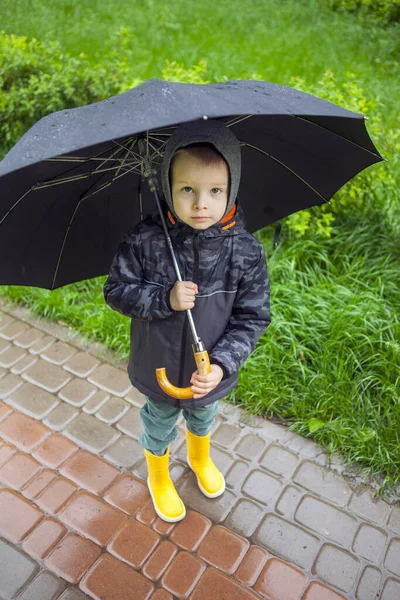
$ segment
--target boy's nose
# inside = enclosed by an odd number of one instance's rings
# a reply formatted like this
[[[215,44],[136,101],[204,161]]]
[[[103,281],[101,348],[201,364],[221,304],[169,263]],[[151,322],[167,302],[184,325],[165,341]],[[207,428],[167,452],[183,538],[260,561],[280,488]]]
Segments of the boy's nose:
[[[195,207],[198,211],[199,210],[206,208],[207,206],[206,194],[198,194],[195,199]]]

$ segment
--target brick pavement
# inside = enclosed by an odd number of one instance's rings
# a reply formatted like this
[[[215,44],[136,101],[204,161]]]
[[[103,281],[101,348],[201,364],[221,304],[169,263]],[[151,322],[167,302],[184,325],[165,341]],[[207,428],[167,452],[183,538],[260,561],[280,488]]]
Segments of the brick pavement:
[[[146,465],[138,439],[141,429],[139,413],[144,397],[131,387],[122,363],[99,345],[88,344],[70,330],[34,317],[25,309],[8,306],[2,302],[0,316],[0,599],[49,600],[77,600],[88,598],[107,600],[155,600],[188,599],[246,600],[266,598],[270,600],[400,600],[400,508],[396,498],[373,500],[373,490],[339,474],[344,469],[339,459],[331,466],[322,448],[276,424],[250,415],[223,402],[212,436],[212,456],[226,477],[227,489],[223,496],[212,501],[201,494],[187,465],[182,419],[178,437],[171,449],[171,473],[188,511],[184,521],[171,525],[160,520],[154,512],[145,481]]]

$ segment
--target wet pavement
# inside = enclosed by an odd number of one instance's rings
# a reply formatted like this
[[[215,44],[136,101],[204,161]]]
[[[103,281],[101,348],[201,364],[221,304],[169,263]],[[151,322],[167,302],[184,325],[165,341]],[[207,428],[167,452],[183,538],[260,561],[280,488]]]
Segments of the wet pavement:
[[[243,410],[223,402],[212,435],[212,457],[226,478],[227,488],[222,497],[213,500],[203,497],[187,464],[182,418],[179,425],[179,435],[171,448],[171,474],[187,509],[187,517],[177,524],[164,523],[154,512],[146,483],[146,463],[138,439],[142,430],[138,412],[145,398],[130,385],[124,364],[118,363],[111,352],[97,344],[87,343],[67,326],[52,324],[31,314],[26,308],[9,306],[0,298],[0,600],[80,600],[84,598],[107,600],[169,600],[174,599],[215,600],[400,600],[400,508],[398,498],[374,499],[374,490],[344,475],[343,463],[338,458],[332,462],[320,446],[272,422],[247,415]]]

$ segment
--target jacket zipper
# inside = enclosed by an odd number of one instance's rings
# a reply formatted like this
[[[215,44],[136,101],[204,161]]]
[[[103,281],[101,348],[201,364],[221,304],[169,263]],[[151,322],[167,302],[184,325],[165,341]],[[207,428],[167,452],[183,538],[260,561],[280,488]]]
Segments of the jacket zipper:
[[[193,237],[194,261],[193,274],[192,281],[195,283],[198,277],[199,263],[199,251],[198,249],[199,245],[199,241],[198,234],[194,234]],[[184,386],[183,378],[185,369],[186,360],[186,356],[184,353],[183,357],[180,370],[178,384],[179,388]],[[185,321],[183,329],[182,338],[182,348],[186,348],[187,343],[188,327],[188,320],[185,316]]]

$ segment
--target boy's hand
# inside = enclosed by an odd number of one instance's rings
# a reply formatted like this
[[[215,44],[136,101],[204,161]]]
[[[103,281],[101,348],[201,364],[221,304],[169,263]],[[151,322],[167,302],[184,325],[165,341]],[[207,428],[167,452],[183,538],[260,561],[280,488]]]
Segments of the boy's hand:
[[[206,375],[198,375],[197,369],[192,375],[191,382],[192,384],[191,389],[195,394],[194,399],[203,397],[211,391],[219,384],[223,377],[223,371],[220,366],[215,364],[210,364],[211,372]]]
[[[173,310],[177,311],[181,311],[193,308],[195,303],[195,295],[198,294],[198,287],[195,283],[188,281],[177,281],[172,289],[170,293],[170,303]]]

